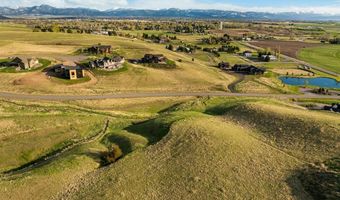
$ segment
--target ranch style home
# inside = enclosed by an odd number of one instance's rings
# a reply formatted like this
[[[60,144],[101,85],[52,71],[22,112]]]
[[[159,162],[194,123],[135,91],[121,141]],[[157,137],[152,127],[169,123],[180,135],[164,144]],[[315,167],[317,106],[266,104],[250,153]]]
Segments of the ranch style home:
[[[265,69],[259,68],[252,65],[242,64],[237,64],[235,65],[230,69],[235,72],[247,74],[256,75],[264,74],[265,73]]]
[[[74,80],[85,77],[85,71],[82,67],[78,66],[71,66],[59,65],[54,69],[55,73],[59,75],[60,77],[72,80]]]
[[[112,47],[109,45],[94,45],[86,50],[88,51],[86,52],[93,54],[102,54],[111,53],[112,51]]]
[[[226,62],[222,62],[218,64],[218,67],[223,70],[229,70],[230,68],[230,63]]]
[[[243,56],[248,58],[252,57],[253,53],[250,51],[244,51],[243,54]]]
[[[105,57],[101,59],[98,59],[89,63],[89,67],[92,68],[98,68],[108,70],[116,70],[122,67],[125,61],[125,58],[120,56],[114,56],[113,58]]]
[[[166,58],[163,54],[145,54],[145,55],[141,60],[142,63],[165,63],[167,59]]]
[[[262,61],[266,61],[268,58],[268,61],[276,61],[277,59],[277,57],[273,55],[262,55],[261,58]]]
[[[38,59],[34,58],[22,58],[16,57],[11,61],[2,63],[1,65],[7,67],[16,67],[18,69],[24,70],[28,70],[42,66],[41,65]]]

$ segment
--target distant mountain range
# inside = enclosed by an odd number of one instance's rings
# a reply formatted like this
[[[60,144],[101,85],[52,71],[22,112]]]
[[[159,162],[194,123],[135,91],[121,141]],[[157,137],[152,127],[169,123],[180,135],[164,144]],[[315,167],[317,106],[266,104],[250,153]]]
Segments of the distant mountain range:
[[[277,13],[253,12],[240,12],[234,11],[212,10],[203,10],[191,9],[187,10],[175,9],[150,10],[128,9],[119,9],[103,11],[85,8],[57,8],[47,5],[39,5],[41,6],[23,7],[15,9],[6,7],[0,7],[0,15],[11,17],[35,16],[40,17],[46,16],[53,17],[90,17],[135,18],[179,18],[202,19],[223,19],[246,20],[299,20],[322,21],[332,20],[336,21],[340,21],[340,15],[326,15],[311,13],[297,13],[293,12]]]
[[[0,15],[0,20],[5,19],[9,19],[7,17]]]

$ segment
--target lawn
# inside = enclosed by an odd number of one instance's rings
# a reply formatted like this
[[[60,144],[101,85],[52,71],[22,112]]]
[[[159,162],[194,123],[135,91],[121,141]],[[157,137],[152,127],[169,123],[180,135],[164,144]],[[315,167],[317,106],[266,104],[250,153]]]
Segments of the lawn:
[[[329,45],[325,46],[315,47],[310,48],[306,48],[301,50],[298,55],[298,58],[307,62],[314,65],[325,68],[325,69],[336,72],[340,75],[340,45]]]
[[[14,67],[3,67],[1,68],[0,66],[0,72],[9,73],[21,73],[37,71],[41,70],[51,65],[52,62],[50,60],[44,59],[39,59],[39,64],[40,62],[41,66],[30,70],[16,70],[16,68]],[[7,62],[12,60],[10,59],[4,59],[0,60],[0,62]]]

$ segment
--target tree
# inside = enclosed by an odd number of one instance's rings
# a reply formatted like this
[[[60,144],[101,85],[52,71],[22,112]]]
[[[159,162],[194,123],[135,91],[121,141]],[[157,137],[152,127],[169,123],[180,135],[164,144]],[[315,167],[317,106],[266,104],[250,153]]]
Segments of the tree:
[[[270,62],[270,55],[267,55],[264,60],[266,62]]]
[[[171,44],[169,44],[167,49],[171,51],[174,51],[174,46]]]
[[[103,155],[102,160],[103,158],[103,165],[108,165],[113,163],[123,156],[123,155],[122,151],[118,145],[114,144],[112,144],[107,152],[104,152]]]

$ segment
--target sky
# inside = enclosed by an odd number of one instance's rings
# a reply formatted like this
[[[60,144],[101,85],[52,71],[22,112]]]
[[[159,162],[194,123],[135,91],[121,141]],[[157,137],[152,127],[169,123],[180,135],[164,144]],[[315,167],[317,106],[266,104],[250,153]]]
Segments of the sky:
[[[187,9],[216,9],[223,10],[246,11],[280,12],[285,12],[289,11],[298,12],[310,12],[326,14],[340,14],[340,0],[0,0],[0,6],[6,6],[15,8],[45,4],[57,7],[82,7],[105,10],[120,8],[150,9],[174,8]]]

